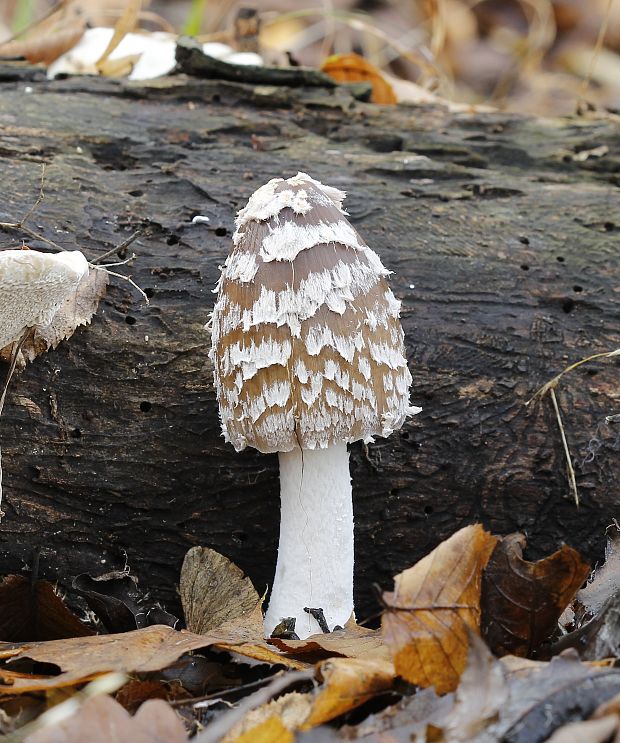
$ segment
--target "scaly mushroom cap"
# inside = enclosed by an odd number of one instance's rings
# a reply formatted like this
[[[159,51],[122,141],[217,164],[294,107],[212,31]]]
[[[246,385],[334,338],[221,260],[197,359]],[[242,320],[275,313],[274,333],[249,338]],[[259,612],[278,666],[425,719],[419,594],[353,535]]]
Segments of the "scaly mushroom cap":
[[[223,433],[238,451],[249,445],[265,453],[290,450],[324,448],[340,441],[372,440],[375,435],[386,436],[401,426],[406,417],[420,410],[409,405],[409,388],[412,380],[404,353],[404,337],[399,318],[400,305],[384,279],[390,273],[349,223],[341,206],[346,194],[300,173],[288,180],[273,179],[254,193],[246,207],[239,212],[231,251],[222,269],[212,320],[212,358]]]
[[[0,349],[19,339],[26,329],[38,325],[48,325],[62,303],[77,287],[82,277],[88,273],[88,264],[83,254],[79,251],[69,251],[61,253],[44,253],[34,250],[18,250],[0,250]]]

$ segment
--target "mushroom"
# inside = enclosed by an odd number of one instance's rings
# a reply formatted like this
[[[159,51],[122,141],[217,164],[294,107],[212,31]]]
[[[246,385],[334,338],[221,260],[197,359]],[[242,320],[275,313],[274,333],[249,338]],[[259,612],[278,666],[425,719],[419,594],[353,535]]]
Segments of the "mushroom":
[[[0,250],[0,349],[12,346],[9,370],[0,397],[0,415],[3,408],[6,393],[15,365],[21,344],[30,328],[41,325],[49,325],[62,304],[77,288],[83,277],[88,274],[89,268],[86,258],[80,251],[69,251],[51,254],[28,249]],[[0,505],[2,497],[2,470],[0,462]]]
[[[347,220],[342,205],[345,193],[301,173],[286,180],[275,178],[257,190],[237,217],[232,249],[222,268],[211,324],[214,377],[223,435],[239,451],[250,445],[263,453],[278,452],[280,468],[281,520],[277,566],[264,628],[268,635],[284,621],[301,639],[319,631],[345,625],[353,614],[353,510],[347,444],[359,440],[372,443],[374,436],[388,436],[421,408],[410,406],[409,390],[412,379],[405,356],[404,335],[399,319],[400,303],[389,288],[385,277],[390,273]]]

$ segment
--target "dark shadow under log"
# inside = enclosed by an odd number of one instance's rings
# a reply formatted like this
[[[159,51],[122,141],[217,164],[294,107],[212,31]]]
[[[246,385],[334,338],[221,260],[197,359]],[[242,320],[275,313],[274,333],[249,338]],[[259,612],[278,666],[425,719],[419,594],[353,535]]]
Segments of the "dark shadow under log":
[[[369,446],[352,445],[359,619],[376,610],[371,584],[391,585],[391,577],[465,524],[480,520],[497,533],[526,532],[532,556],[551,551],[564,540],[592,559],[601,556],[605,528],[618,513],[620,427],[605,423],[605,416],[619,412],[620,386],[617,360],[584,367],[564,379],[558,391],[583,505],[576,509],[569,492],[560,438],[549,400],[528,411],[523,404],[537,388],[574,359],[620,346],[619,138],[617,124],[605,117],[550,121],[499,113],[452,113],[441,107],[377,107],[354,100],[344,88],[288,88],[175,78],[144,86],[85,78],[49,83],[33,70],[0,67],[0,221],[19,221],[37,197],[42,163],[47,163],[45,197],[29,225],[67,249],[81,249],[92,260],[140,229],[132,275],[151,298],[148,308],[128,285],[114,280],[91,326],[32,364],[14,380],[0,426],[4,462],[5,514],[0,529],[0,573],[23,571],[39,547],[41,576],[67,580],[78,572],[103,573],[128,565],[155,597],[176,608],[179,569],[186,550],[196,544],[211,546],[241,565],[262,591],[271,579],[276,557],[278,521],[278,458],[249,451],[237,455],[220,437],[208,352],[210,340],[203,327],[214,300],[212,290],[229,246],[235,213],[257,187],[273,176],[288,176],[300,170],[350,193],[346,203],[352,223],[393,272],[392,289],[403,301],[403,320],[414,383],[412,399],[425,409],[399,433]],[[0,248],[19,245],[24,234],[0,231]],[[209,225],[191,225],[195,214],[208,215]],[[586,152],[606,145],[603,157]]]

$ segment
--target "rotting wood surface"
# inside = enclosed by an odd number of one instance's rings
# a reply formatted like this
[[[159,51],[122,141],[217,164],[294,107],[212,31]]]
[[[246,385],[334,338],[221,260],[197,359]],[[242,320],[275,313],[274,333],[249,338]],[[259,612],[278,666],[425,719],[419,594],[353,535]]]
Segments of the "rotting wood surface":
[[[546,121],[499,113],[455,115],[440,107],[377,107],[354,100],[344,87],[295,89],[173,78],[146,86],[86,78],[46,83],[39,71],[0,67],[0,221],[19,221],[37,197],[41,162],[47,163],[45,195],[29,226],[68,249],[81,249],[92,260],[140,229],[132,275],[151,297],[148,308],[126,283],[113,282],[92,325],[28,367],[13,383],[1,423],[6,511],[0,530],[0,573],[22,571],[39,547],[41,576],[67,580],[78,572],[103,573],[129,564],[143,586],[174,609],[179,571],[185,550],[197,544],[213,547],[240,564],[261,592],[274,574],[278,526],[278,458],[248,451],[238,454],[220,438],[204,324],[215,299],[212,290],[229,246],[235,213],[255,189],[271,177],[294,174],[298,169],[350,193],[346,203],[352,223],[393,272],[390,285],[403,302],[402,316],[414,382],[412,400],[425,410],[390,439],[351,446],[356,523],[358,618],[376,610],[371,584],[390,588],[391,577],[466,523],[481,520],[497,533],[526,531],[532,555],[550,551],[565,540],[593,559],[600,555],[606,527],[617,514],[620,432],[603,421],[620,405],[618,362],[585,367],[563,379],[558,395],[576,463],[582,506],[577,510],[569,494],[560,437],[548,400],[529,412],[523,405],[533,392],[572,360],[620,346],[619,134],[617,121],[605,117]],[[0,248],[20,245],[22,234],[0,231]],[[209,225],[191,225],[195,214],[208,215]],[[604,156],[574,155],[607,146]]]

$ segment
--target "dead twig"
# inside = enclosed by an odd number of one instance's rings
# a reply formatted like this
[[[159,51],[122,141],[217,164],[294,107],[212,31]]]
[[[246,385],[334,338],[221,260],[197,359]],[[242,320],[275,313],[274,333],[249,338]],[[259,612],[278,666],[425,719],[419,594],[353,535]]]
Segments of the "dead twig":
[[[42,163],[41,178],[39,194],[36,200],[19,222],[0,222],[0,229],[20,231],[28,235],[34,239],[41,240],[63,252],[64,248],[24,224],[32,215],[36,210],[44,197],[45,163]]]

